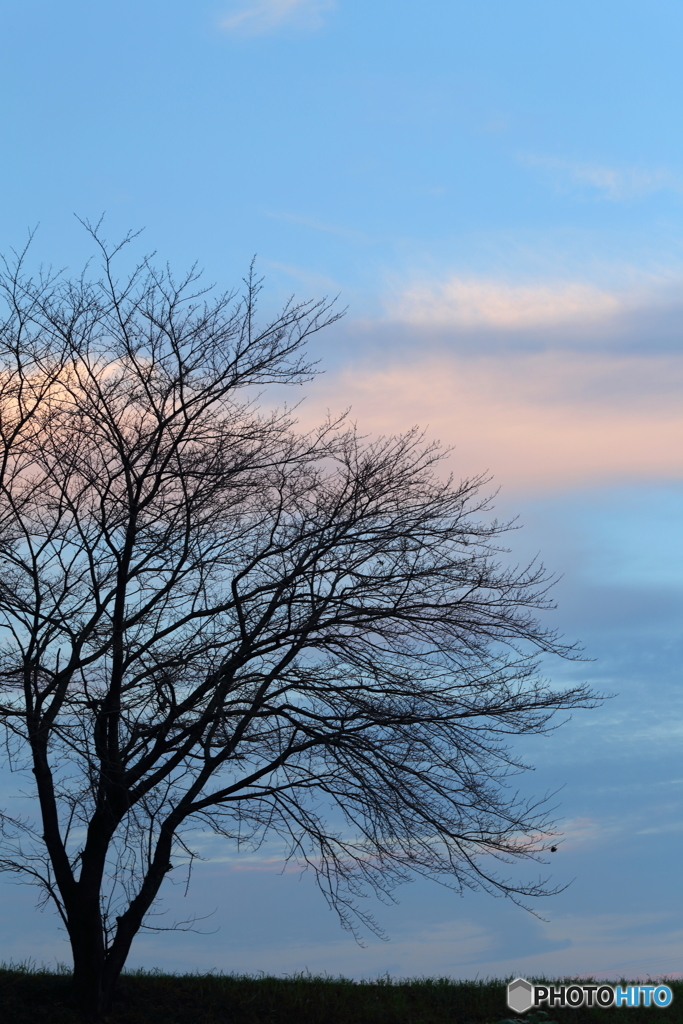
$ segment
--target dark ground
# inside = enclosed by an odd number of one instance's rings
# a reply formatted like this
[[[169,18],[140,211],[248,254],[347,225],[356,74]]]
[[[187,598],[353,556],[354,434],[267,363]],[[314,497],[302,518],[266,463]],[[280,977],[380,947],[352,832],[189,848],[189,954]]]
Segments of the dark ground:
[[[220,975],[166,975],[159,973],[133,973],[122,976],[109,1024],[468,1024],[492,1024],[511,1015],[505,1004],[504,982],[462,982],[422,979],[403,982],[379,981],[356,983],[349,980],[306,977],[282,978],[261,978]],[[0,970],[0,1023],[5,1024],[81,1024],[81,1018],[70,1006],[70,975],[12,968]],[[669,1008],[576,1009],[554,1010],[549,1017],[562,1024],[683,1024],[683,982],[668,982],[674,990],[674,1000]]]

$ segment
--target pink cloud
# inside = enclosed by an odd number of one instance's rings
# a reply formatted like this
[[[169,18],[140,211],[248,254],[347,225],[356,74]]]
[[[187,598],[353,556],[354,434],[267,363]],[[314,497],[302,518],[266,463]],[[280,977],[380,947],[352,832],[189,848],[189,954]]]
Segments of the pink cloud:
[[[437,355],[384,367],[351,367],[319,379],[299,415],[306,425],[321,418],[328,407],[333,413],[348,406],[362,433],[386,433],[404,430],[416,424],[428,429],[428,436],[457,447],[451,463],[455,474],[465,476],[488,470],[507,489],[557,490],[587,484],[683,478],[683,357],[616,355],[551,352],[480,357]]]

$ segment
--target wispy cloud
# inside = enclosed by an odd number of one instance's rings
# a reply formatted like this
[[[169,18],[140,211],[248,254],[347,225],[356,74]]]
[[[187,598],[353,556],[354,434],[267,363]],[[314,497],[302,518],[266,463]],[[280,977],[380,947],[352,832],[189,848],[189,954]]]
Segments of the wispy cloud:
[[[340,294],[343,286],[328,276],[307,268],[299,266],[261,258],[260,263],[267,267],[299,282],[315,291],[327,294]]]
[[[352,243],[364,244],[372,240],[369,236],[359,230],[321,221],[315,218],[293,213],[263,210],[263,215],[270,218],[306,227],[319,232],[336,236]]]
[[[545,327],[556,324],[593,322],[617,313],[621,307],[618,296],[588,283],[568,281],[533,285],[517,285],[489,279],[465,278],[455,275],[438,282],[419,282],[404,289],[387,301],[389,319],[422,326],[471,328],[484,327],[513,330],[522,328]]]
[[[272,31],[287,23],[291,23],[307,29],[313,29],[321,26],[323,13],[335,6],[334,0],[252,0],[241,5],[221,21],[221,26],[225,29],[251,35],[262,34]]]
[[[624,201],[661,190],[683,191],[683,178],[675,175],[665,169],[652,169],[633,167],[612,167],[600,164],[570,160],[549,156],[529,154],[520,154],[518,158],[523,165],[544,170],[552,175],[556,188],[566,190],[571,187],[587,187],[598,191],[603,197],[613,201]]]

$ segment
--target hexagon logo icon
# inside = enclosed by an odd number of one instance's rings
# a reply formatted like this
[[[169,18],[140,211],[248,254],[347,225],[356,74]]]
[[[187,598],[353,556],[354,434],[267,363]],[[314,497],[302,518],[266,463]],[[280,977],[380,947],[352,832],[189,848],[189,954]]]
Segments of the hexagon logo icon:
[[[524,1013],[530,1009],[533,1005],[533,992],[532,985],[526,980],[522,978],[517,978],[507,985],[507,1001],[508,1007],[517,1013]]]

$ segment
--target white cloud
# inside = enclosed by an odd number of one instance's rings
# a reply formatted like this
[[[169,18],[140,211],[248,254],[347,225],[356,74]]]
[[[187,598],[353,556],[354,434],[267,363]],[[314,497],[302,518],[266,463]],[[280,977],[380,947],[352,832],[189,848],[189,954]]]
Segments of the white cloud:
[[[275,29],[288,22],[307,28],[316,28],[321,24],[321,13],[334,7],[334,0],[252,0],[234,11],[221,21],[221,27],[230,30],[252,35],[265,33]]]
[[[667,189],[679,192],[683,191],[683,180],[664,169],[649,169],[633,167],[612,167],[588,162],[574,161],[554,157],[529,154],[523,154],[518,157],[522,164],[552,172],[557,186],[566,188],[568,184],[591,187],[602,193],[605,198],[614,201],[623,201],[654,192]]]
[[[516,285],[494,280],[458,277],[454,275],[440,282],[418,283],[405,289],[387,303],[389,318],[416,325],[440,327],[450,326],[464,328],[489,327],[501,329],[519,329],[600,320],[619,312],[621,304],[617,295],[586,283],[571,281],[544,284]]]

